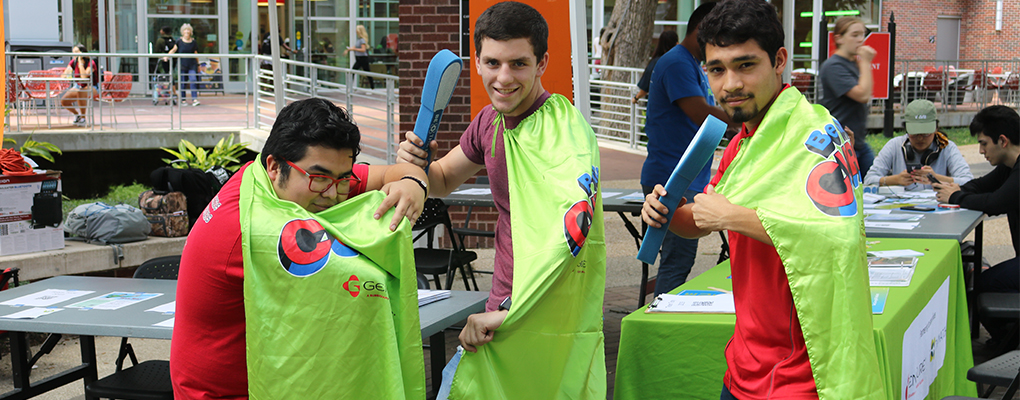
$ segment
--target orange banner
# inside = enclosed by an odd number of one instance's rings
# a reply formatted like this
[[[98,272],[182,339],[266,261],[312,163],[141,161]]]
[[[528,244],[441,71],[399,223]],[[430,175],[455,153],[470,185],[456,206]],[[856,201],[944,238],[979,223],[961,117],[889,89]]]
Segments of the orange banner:
[[[7,73],[6,58],[6,40],[4,32],[4,22],[2,18],[0,18],[0,42],[4,42],[4,46],[0,50],[0,70],[4,71],[5,75],[5,79],[0,80],[0,89],[4,89],[1,91],[6,94],[6,78]],[[7,96],[5,95],[3,99],[0,99],[0,108],[7,109],[6,100]],[[6,127],[2,130],[0,130],[0,146],[1,148],[5,132],[7,128]],[[3,9],[3,0],[0,0],[0,9]]]
[[[571,42],[569,0],[518,0],[533,7],[541,13],[549,25],[548,51],[550,58],[548,67],[541,79],[544,89],[552,93],[558,93],[573,100],[571,53]],[[464,67],[471,69],[471,112],[474,117],[480,110],[491,102],[475,67],[475,57],[477,53],[474,43],[475,22],[484,10],[502,0],[472,0],[470,4],[470,11],[471,57],[470,64]]]

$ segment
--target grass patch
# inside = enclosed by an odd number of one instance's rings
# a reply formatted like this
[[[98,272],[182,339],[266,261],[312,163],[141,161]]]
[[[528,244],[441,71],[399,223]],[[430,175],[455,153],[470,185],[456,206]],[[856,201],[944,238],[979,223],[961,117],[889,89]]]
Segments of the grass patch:
[[[114,205],[124,203],[138,208],[138,196],[143,192],[151,189],[151,187],[137,183],[133,183],[130,185],[119,185],[111,186],[105,196],[89,199],[64,199],[62,203],[63,214],[66,215],[77,206],[88,203],[97,202],[103,202],[110,205]]]
[[[959,146],[978,143],[976,137],[970,135],[969,127],[958,127],[956,128],[947,128],[942,130],[952,142]],[[890,139],[880,133],[868,135],[866,141],[876,155]],[[894,137],[900,136],[905,134],[905,130],[894,130]]]

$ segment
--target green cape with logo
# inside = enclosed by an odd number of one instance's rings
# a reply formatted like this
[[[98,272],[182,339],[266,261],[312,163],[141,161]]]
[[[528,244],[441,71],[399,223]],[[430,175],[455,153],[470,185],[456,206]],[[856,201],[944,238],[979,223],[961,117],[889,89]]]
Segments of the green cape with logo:
[[[240,220],[244,266],[244,293],[248,383],[250,399],[425,399],[425,381],[414,263],[409,224],[403,220],[394,233],[388,229],[392,210],[377,221],[372,216],[385,196],[381,192],[373,191],[356,196],[320,213],[310,213],[295,203],[277,198],[264,167],[257,160],[245,169],[240,190]]]
[[[814,379],[821,399],[885,399],[884,387],[880,376],[873,331],[859,172],[847,134],[822,106],[809,104],[800,92],[793,88],[780,92],[752,138],[745,138],[738,153],[715,188],[733,203],[754,209],[775,246],[784,266],[803,333]]]
[[[527,117],[515,129],[503,131],[507,160],[514,262],[512,306],[503,324],[496,330],[492,342],[478,347],[478,353],[464,352],[453,381],[450,399],[600,399],[606,399],[606,376],[602,311],[605,282],[605,249],[602,205],[598,179],[599,159],[598,145],[591,127],[564,96],[553,94],[535,113]]]

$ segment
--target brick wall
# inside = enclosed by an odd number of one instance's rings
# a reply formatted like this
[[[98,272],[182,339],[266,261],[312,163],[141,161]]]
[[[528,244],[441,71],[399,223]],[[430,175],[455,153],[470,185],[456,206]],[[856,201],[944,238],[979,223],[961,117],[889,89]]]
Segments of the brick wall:
[[[431,0],[413,1],[401,0],[399,7],[399,23],[400,29],[398,38],[399,50],[400,90],[399,101],[402,118],[399,129],[403,132],[412,130],[420,104],[421,92],[429,62],[435,53],[442,49],[448,49],[456,53],[460,53],[460,0]],[[474,67],[472,60],[468,59],[449,105],[444,113],[437,138],[439,149],[437,157],[441,157],[458,144],[461,135],[472,119],[470,112],[470,74]],[[470,228],[494,231],[497,216],[494,208],[476,208],[472,212]],[[461,226],[466,218],[466,207],[450,207],[450,214],[455,227]],[[493,247],[492,239],[486,239],[480,242],[476,238],[467,241],[468,248]],[[483,169],[478,175],[487,175]]]
[[[881,29],[886,30],[890,13],[895,13],[897,28],[896,52],[898,60],[930,60],[935,58],[936,44],[930,40],[933,36],[937,38],[937,21],[939,16],[960,16],[960,59],[982,60],[993,59],[1008,59],[1020,56],[1020,3],[1015,0],[1005,0],[1003,6],[1003,30],[995,31],[995,0],[948,0],[925,2],[909,0],[888,0],[883,2]],[[1006,70],[1017,69],[1008,65],[993,64],[988,67],[1002,66]],[[981,68],[982,65],[960,65],[961,68]]]

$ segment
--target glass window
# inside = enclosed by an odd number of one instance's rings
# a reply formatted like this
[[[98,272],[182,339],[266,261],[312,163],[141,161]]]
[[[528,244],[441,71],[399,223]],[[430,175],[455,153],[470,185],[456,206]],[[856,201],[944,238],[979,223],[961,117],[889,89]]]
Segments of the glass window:
[[[217,2],[220,0],[148,0],[148,14],[174,14],[197,15],[217,15]]]
[[[397,18],[399,2],[398,0],[359,0],[357,15],[360,18]]]
[[[313,1],[309,2],[310,6],[310,13],[312,17],[333,17],[344,18],[349,17],[349,11],[350,3],[346,0],[337,0],[333,1]]]
[[[343,56],[343,50],[351,45],[348,40],[349,21],[328,20],[330,21],[310,20],[311,28],[310,41],[305,45],[310,46],[310,57],[312,63],[345,68],[349,67],[349,59]],[[344,75],[336,76],[331,72],[319,71],[318,79],[328,79],[343,85]]]

